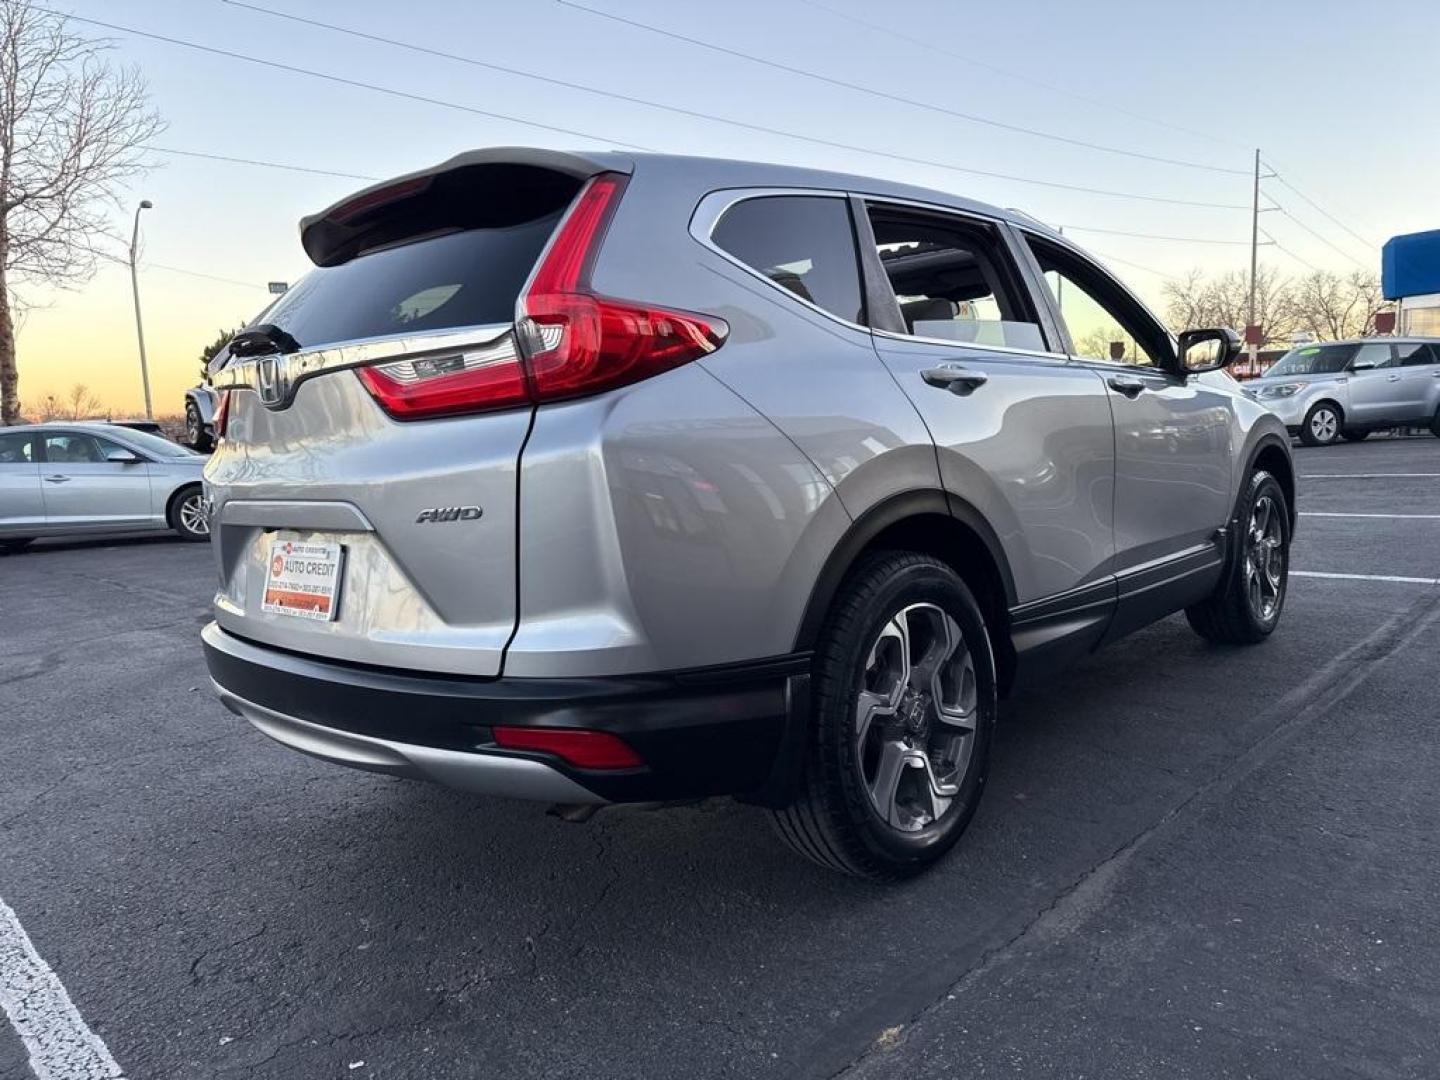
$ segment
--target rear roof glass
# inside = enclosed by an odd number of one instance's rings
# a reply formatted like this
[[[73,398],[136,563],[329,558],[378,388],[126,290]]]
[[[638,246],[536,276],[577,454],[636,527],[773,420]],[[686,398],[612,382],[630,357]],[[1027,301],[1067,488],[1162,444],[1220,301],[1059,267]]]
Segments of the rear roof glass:
[[[558,211],[535,219],[504,227],[468,229],[420,239],[364,254],[337,266],[316,268],[299,281],[257,320],[279,326],[305,348],[372,337],[512,322],[518,294],[562,214]]]

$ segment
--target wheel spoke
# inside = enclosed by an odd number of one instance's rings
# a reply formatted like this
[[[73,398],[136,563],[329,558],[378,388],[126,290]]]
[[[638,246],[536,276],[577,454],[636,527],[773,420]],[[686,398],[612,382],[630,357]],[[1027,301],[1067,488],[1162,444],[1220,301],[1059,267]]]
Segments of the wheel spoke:
[[[893,715],[893,704],[888,696],[872,691],[864,690],[858,695],[856,713],[856,743],[862,755],[873,720],[878,715]]]
[[[903,827],[896,803],[900,782],[907,765],[909,753],[903,743],[896,741],[888,741],[882,744],[881,752],[874,779],[869,786],[869,794],[876,809],[887,822],[897,827]]]

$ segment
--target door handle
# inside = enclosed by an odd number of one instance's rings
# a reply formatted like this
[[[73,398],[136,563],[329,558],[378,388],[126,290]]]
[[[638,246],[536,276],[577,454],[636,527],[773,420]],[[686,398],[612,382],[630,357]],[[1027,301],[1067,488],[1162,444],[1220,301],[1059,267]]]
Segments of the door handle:
[[[44,481],[52,483],[60,483],[69,482],[72,478],[65,475],[52,475],[44,477]]]
[[[920,373],[923,380],[930,386],[949,390],[960,396],[967,396],[988,381],[988,376],[983,372],[967,369],[957,364],[943,364],[936,367],[924,370]]]
[[[1387,377],[1387,381],[1392,382],[1400,381],[1401,376],[1397,374],[1392,374]]]
[[[1107,381],[1108,385],[1116,391],[1132,399],[1147,388],[1145,381],[1139,378],[1130,376],[1112,376]]]

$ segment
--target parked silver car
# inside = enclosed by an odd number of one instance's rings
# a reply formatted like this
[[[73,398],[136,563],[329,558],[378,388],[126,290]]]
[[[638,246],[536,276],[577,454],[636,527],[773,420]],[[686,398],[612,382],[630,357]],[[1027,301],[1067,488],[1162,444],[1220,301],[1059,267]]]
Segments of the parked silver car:
[[[275,740],[332,762],[570,807],[731,794],[772,808],[782,838],[826,867],[885,879],[918,871],[946,852],[970,821],[985,781],[998,696],[1174,611],[1212,641],[1257,642],[1274,630],[1284,605],[1296,483],[1285,428],[1220,370],[1236,353],[1230,331],[1197,331],[1176,342],[1130,292],[1067,239],[1022,216],[953,196],[874,179],[731,161],[507,149],[481,151],[364,191],[302,222],[302,246],[318,267],[232,343],[233,362],[218,374],[222,437],[207,469],[219,586],[203,646],[221,700]],[[1097,358],[1077,343],[1097,326],[1115,338]]]
[[[117,425],[97,421],[16,426],[0,429],[0,549],[19,550],[38,537],[168,527],[187,540],[205,540],[210,532],[201,482],[205,458],[164,438]]]
[[[1370,338],[1298,347],[1285,354],[1260,378],[1247,383],[1247,389],[1282,420],[1288,430],[1310,446],[1327,445],[1343,438],[1357,442],[1376,429],[1406,425],[1427,426],[1440,437],[1440,339],[1412,338]]]

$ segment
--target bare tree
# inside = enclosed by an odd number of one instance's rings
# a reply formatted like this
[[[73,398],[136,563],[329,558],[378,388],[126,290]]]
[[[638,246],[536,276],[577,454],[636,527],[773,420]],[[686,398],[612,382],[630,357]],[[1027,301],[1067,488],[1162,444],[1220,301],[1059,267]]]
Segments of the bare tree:
[[[74,36],[64,18],[19,0],[0,0],[0,424],[13,424],[20,418],[12,291],[15,283],[41,283],[63,287],[76,287],[94,274],[100,238],[121,183],[144,168],[143,145],[162,129],[161,119],[149,106],[146,85],[135,70],[114,68],[103,60],[109,44]]]
[[[81,420],[93,417],[103,409],[100,400],[85,384],[77,383],[63,399],[53,393],[47,394],[41,401],[37,416],[41,422],[57,420],[68,421]]]
[[[1220,327],[1242,330],[1247,323],[1249,299],[1249,277],[1247,272],[1233,271],[1214,278],[1206,278],[1199,270],[1192,270],[1186,277],[1166,282],[1163,291],[1167,304],[1167,315],[1174,330]],[[1295,295],[1293,285],[1272,267],[1261,267],[1256,278],[1256,319],[1262,330],[1261,345],[1287,341],[1296,330]]]
[[[1373,331],[1376,314],[1388,308],[1377,275],[1357,269],[1343,278],[1333,272],[1317,271],[1299,280],[1294,287],[1294,306],[1297,326],[1310,332],[1317,340],[1336,340],[1367,335]]]

